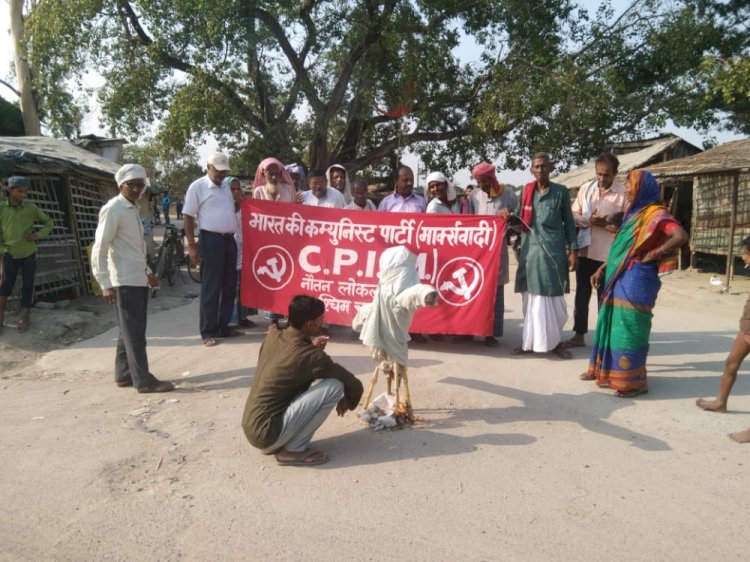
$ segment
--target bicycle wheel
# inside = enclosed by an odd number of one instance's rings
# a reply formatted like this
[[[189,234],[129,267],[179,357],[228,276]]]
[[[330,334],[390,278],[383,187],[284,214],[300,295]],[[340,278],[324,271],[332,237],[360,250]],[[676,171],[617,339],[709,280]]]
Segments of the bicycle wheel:
[[[159,251],[157,264],[155,274],[157,280],[161,280],[165,273],[167,262],[167,255],[166,246],[162,246]],[[152,289],[151,293],[151,297],[155,298],[157,293],[157,289]]]
[[[177,261],[177,251],[175,245],[175,240],[172,238],[168,238],[163,247],[163,253],[165,254],[164,263],[164,275],[166,276],[169,286],[173,286],[174,280],[174,276],[178,268]]]

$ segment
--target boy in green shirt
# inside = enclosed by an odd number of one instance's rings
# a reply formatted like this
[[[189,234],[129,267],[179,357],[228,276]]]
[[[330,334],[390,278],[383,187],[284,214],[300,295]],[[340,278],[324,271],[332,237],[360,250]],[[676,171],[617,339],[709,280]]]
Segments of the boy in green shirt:
[[[19,271],[22,278],[21,305],[21,314],[18,326],[19,331],[24,332],[28,329],[30,321],[30,311],[33,301],[37,248],[36,241],[46,237],[53,230],[53,220],[34,204],[26,201],[31,183],[28,177],[14,176],[8,179],[8,199],[0,204],[0,255],[2,259],[0,266],[0,332],[2,331],[7,300],[13,290]],[[35,222],[43,223],[42,229],[35,231]]]

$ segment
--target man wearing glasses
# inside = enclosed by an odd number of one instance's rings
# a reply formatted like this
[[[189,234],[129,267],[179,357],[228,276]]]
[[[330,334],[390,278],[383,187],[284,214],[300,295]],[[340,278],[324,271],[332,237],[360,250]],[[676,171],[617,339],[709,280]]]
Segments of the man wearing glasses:
[[[203,345],[211,347],[218,343],[218,339],[242,334],[227,327],[232,316],[237,280],[237,248],[234,237],[236,226],[235,203],[229,186],[223,182],[230,170],[228,157],[220,152],[214,152],[208,157],[207,174],[192,183],[187,191],[183,208],[183,221],[189,249],[189,256],[193,263],[201,263],[201,283],[199,327]],[[200,229],[199,242],[195,240],[196,224]]]
[[[149,370],[146,346],[147,305],[150,288],[158,288],[159,281],[147,266],[145,241],[137,203],[146,186],[146,170],[138,164],[126,164],[117,171],[115,177],[120,193],[101,208],[91,259],[92,272],[102,290],[104,300],[115,305],[120,331],[117,346],[115,366],[115,383],[120,387],[134,386],[139,393],[167,392],[175,389],[174,384],[168,381],[159,381]]]

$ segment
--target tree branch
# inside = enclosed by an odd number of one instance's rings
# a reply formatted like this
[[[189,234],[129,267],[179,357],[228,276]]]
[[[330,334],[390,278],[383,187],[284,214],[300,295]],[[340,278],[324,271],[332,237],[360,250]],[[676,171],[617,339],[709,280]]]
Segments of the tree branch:
[[[15,89],[12,85],[5,81],[1,79],[0,78],[0,83],[10,89],[16,96],[20,98],[21,95],[19,91]]]
[[[145,47],[149,47],[149,52],[153,52],[159,61],[172,69],[179,70],[204,81],[210,86],[221,93],[235,109],[261,132],[265,132],[267,128],[266,122],[248,108],[244,102],[231,87],[212,74],[208,74],[201,69],[174,56],[160,49],[155,48],[154,42],[140,24],[139,19],[128,0],[118,0],[118,4],[124,12],[128,22],[133,29],[139,42]]]
[[[465,135],[469,133],[469,128],[466,124],[453,130],[436,132],[417,132],[401,136],[384,142],[364,156],[350,161],[346,164],[349,171],[353,173],[363,169],[386,156],[401,145],[410,145],[416,142],[435,142],[449,140]]]
[[[320,99],[301,60],[297,55],[289,41],[283,29],[275,17],[267,11],[260,8],[255,8],[254,11],[260,20],[264,23],[274,36],[278,42],[287,59],[290,63],[293,69],[300,88],[305,94],[307,99],[314,111],[318,112],[322,112],[324,108],[324,104]]]
[[[370,47],[381,36],[383,27],[383,22],[387,21],[395,8],[396,2],[393,0],[389,0],[385,4],[382,16],[377,21],[375,25],[368,28],[367,32],[363,38],[351,49],[349,53],[342,62],[342,70],[333,89],[325,110],[324,123],[328,123],[339,110],[350,81],[353,71],[357,63]]]

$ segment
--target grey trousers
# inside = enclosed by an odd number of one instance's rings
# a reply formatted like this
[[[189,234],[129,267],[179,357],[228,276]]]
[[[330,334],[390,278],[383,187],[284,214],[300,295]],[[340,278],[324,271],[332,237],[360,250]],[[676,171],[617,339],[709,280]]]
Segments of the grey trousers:
[[[115,366],[115,378],[116,382],[132,381],[134,387],[139,388],[156,385],[158,381],[149,370],[146,349],[146,333],[147,307],[149,292],[147,287],[122,286],[114,288],[116,295],[116,309],[120,331],[118,339]]]
[[[261,451],[266,454],[270,454],[282,448],[291,452],[301,452],[307,449],[308,445],[314,434],[335,407],[337,403],[344,395],[344,387],[342,382],[336,379],[327,378],[310,387],[307,391],[297,396],[284,413],[282,430],[276,442],[271,446]]]

